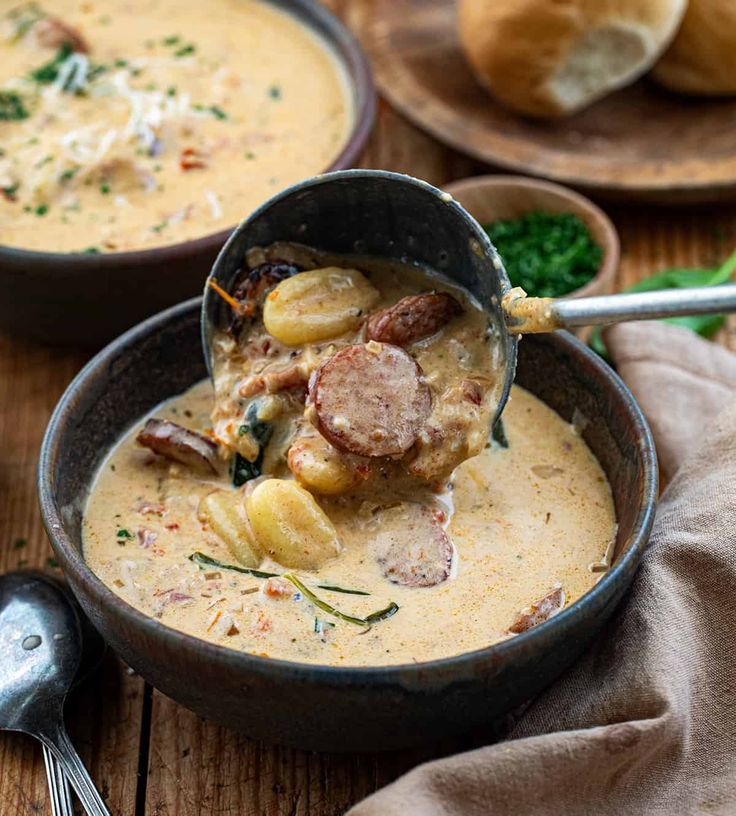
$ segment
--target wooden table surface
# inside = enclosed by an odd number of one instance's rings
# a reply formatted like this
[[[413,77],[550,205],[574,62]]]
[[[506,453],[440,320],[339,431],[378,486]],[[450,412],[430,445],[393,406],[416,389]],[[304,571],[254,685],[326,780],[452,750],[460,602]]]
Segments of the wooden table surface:
[[[80,688],[69,702],[67,718],[72,736],[114,816],[188,816],[218,814],[225,816],[339,816],[352,804],[425,759],[482,743],[484,734],[415,751],[381,755],[321,755],[265,745],[200,718],[150,687],[110,653],[99,672]],[[61,392],[88,357],[83,353],[37,346],[0,334],[0,573],[26,566],[56,569],[38,514],[35,481],[37,456],[45,425]],[[736,245],[736,206],[671,210],[618,205],[607,208],[621,234],[623,255],[618,280],[620,288],[666,265],[712,265],[725,258]],[[396,115],[385,103],[380,103],[374,134],[361,165],[407,172],[437,185],[490,170],[442,146]],[[50,813],[40,747],[31,739],[17,734],[0,734],[0,816],[27,816]],[[371,3],[347,0],[329,2],[359,34],[371,17]],[[736,350],[736,328],[729,324],[717,339]]]

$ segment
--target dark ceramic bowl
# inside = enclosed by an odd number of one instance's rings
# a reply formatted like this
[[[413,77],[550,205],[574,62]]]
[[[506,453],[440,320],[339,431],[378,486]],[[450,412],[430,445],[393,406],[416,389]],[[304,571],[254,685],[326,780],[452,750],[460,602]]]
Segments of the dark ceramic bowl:
[[[62,253],[25,250],[0,245],[0,282],[4,295],[0,300],[0,328],[19,336],[60,345],[98,347],[147,316],[201,292],[213,262],[231,229],[190,241],[146,250],[105,254]],[[337,18],[315,0],[267,0],[297,18],[321,36],[342,63],[350,84],[355,118],[352,131],[342,151],[325,171],[353,167],[371,132],[375,111],[375,88],[368,63],[359,44]]]
[[[47,428],[39,465],[39,494],[43,519],[57,558],[87,616],[120,656],[157,688],[203,716],[241,730],[254,738],[318,750],[359,751],[390,749],[423,743],[492,721],[539,692],[575,660],[612,613],[633,578],[652,525],[658,488],[656,457],[647,424],[626,386],[600,359],[567,333],[527,336],[519,346],[517,381],[570,421],[576,409],[588,420],[582,432],[611,482],[619,525],[614,566],[591,591],[546,623],[502,643],[462,655],[419,664],[372,668],[331,668],[254,656],[211,644],[172,629],[132,608],[89,570],[81,553],[81,517],[88,490],[103,456],[131,425],[162,401],[182,391],[206,375],[200,340],[200,300],[194,299],[152,317],[106,347],[80,373],[64,394]]]

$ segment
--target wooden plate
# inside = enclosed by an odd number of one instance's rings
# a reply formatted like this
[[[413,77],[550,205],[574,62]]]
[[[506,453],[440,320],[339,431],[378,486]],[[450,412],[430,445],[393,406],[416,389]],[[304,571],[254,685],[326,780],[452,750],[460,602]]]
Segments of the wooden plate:
[[[505,168],[562,181],[595,194],[660,202],[684,203],[736,198],[736,100],[692,99],[667,92],[646,79],[608,97],[573,117],[554,122],[525,119],[497,104],[479,85],[466,64],[457,39],[454,0],[374,0],[366,22],[366,43],[382,93],[411,120],[447,144],[478,159]]]

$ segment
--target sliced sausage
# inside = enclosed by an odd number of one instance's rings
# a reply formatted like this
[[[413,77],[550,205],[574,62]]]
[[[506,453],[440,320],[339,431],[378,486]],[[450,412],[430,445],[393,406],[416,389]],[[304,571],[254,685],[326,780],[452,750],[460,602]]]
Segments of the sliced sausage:
[[[50,16],[39,19],[32,28],[38,44],[45,48],[60,48],[66,45],[74,52],[88,52],[89,48],[87,43],[80,33],[73,27],[57,17]]]
[[[370,342],[343,348],[313,373],[310,379],[309,400],[314,409],[316,427],[325,438],[338,449],[368,457],[399,456],[411,447],[431,410],[431,396],[420,366],[403,350],[393,345]]]
[[[561,585],[558,585],[543,597],[535,601],[528,607],[521,611],[508,629],[509,633],[518,634],[524,632],[556,615],[563,608],[565,601],[565,593]]]
[[[217,473],[217,445],[205,436],[167,420],[153,418],[148,420],[136,438],[140,444],[165,457],[185,465],[198,472]]]
[[[435,334],[453,318],[461,314],[463,310],[459,302],[450,294],[443,292],[427,293],[404,297],[392,306],[370,315],[365,324],[365,340],[373,340],[403,347]]]
[[[397,506],[379,511],[376,518],[378,529],[373,540],[374,553],[385,577],[394,583],[415,587],[434,586],[446,580],[450,573],[453,555],[453,548],[449,538],[442,526],[443,514],[439,508],[429,505],[410,502],[403,502]]]

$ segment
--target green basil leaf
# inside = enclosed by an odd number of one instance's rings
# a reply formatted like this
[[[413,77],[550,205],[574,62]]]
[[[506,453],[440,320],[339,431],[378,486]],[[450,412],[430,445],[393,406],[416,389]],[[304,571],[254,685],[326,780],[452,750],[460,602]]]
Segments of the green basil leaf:
[[[677,267],[669,268],[641,280],[624,290],[626,292],[647,292],[667,289],[715,286],[728,282],[736,269],[736,250],[717,268],[683,268]],[[705,337],[710,337],[722,327],[726,317],[720,313],[715,315],[701,315],[664,318],[662,320],[669,323],[687,328]],[[601,327],[594,327],[589,343],[590,347],[603,358],[610,361],[601,333]]]

